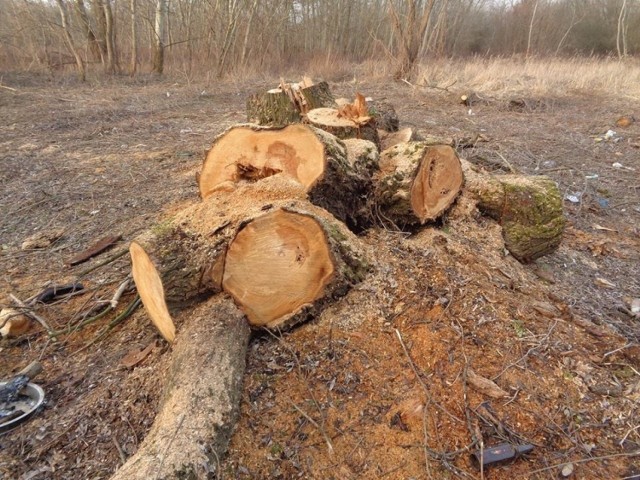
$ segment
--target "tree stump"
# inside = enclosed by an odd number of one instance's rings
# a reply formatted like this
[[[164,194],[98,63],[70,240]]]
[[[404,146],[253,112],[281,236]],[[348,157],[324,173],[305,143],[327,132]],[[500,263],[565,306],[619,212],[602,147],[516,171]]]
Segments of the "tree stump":
[[[560,243],[566,222],[563,211],[561,194],[556,183],[547,176],[529,176],[513,174],[497,175],[482,174],[471,164],[463,159],[462,163],[465,179],[465,187],[475,198],[480,211],[501,223],[505,246],[514,257],[525,264],[556,250]]]
[[[380,143],[378,133],[373,120],[363,124],[360,124],[348,118],[340,117],[337,109],[331,108],[318,108],[307,112],[306,121],[313,126],[330,133],[340,139],[358,138],[372,141],[379,149]]]
[[[398,144],[382,153],[380,160],[380,171],[378,175],[375,194],[376,203],[382,214],[401,228],[422,224],[435,220],[447,211],[461,191],[463,180],[461,165],[457,155],[451,147],[445,145],[431,146],[422,142],[411,142]]]
[[[162,280],[167,301],[180,303],[223,290],[231,294],[254,327],[284,328],[317,314],[327,305],[345,294],[354,285],[362,280],[368,269],[368,263],[356,237],[341,223],[325,211],[303,200],[275,200],[267,193],[253,192],[249,185],[221,200],[210,199],[186,210],[159,229],[152,229],[135,240],[155,262]]]
[[[252,95],[247,101],[247,122],[261,125],[282,126],[300,122],[305,114],[312,109],[327,107],[335,107],[336,103],[327,83],[325,81],[309,85],[303,82],[299,84],[285,84],[266,92]]]
[[[111,480],[183,479],[218,478],[220,460],[226,452],[238,416],[250,329],[242,313],[227,296],[219,296],[211,299],[185,314],[184,323],[173,347],[171,365],[159,411],[151,429],[137,451],[114,475]]]
[[[253,183],[274,175],[281,174],[292,178],[303,186],[311,202],[327,210],[354,230],[359,231],[367,226],[368,213],[364,210],[366,197],[372,186],[370,177],[349,164],[344,144],[331,134],[307,125],[298,124],[280,128],[251,125],[240,125],[232,127],[217,138],[207,154],[198,180],[201,198],[205,199],[213,195],[234,190],[240,184]]]
[[[430,135],[424,136],[408,126],[395,132],[384,131],[379,129],[378,132],[380,139],[382,152],[398,144],[414,141],[422,142],[430,146],[443,145],[448,145],[453,147],[455,143],[454,138]]]

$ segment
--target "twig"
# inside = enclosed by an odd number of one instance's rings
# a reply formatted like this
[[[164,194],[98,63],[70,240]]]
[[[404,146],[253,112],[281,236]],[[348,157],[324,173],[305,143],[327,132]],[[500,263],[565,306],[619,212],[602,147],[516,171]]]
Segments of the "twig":
[[[9,294],[10,299],[18,306],[22,309],[22,311],[25,315],[41,324],[41,326],[45,329],[47,333],[50,337],[55,338],[54,332],[45,320],[33,312],[33,310],[25,305],[22,301],[12,294]]]
[[[507,167],[511,173],[517,173],[517,170],[512,166],[510,162],[507,161],[505,157],[501,154],[499,152],[495,151],[496,155],[498,155]]]
[[[123,465],[126,463],[126,456],[122,448],[119,443],[115,437],[111,437],[114,444],[119,454],[121,461]]]
[[[327,444],[329,452],[332,454],[334,453],[334,448],[331,441],[324,428],[322,427],[312,418],[303,410],[299,407],[293,402],[291,400],[287,399],[288,402],[301,414],[313,425],[318,429],[324,438]]]
[[[639,451],[614,454],[595,457],[585,458],[577,460],[571,461],[570,463],[576,464],[585,463],[593,461],[605,460],[618,457],[633,457],[640,456],[640,449]],[[569,462],[562,462],[558,464],[553,465],[528,472],[529,475],[555,469],[564,465]]]
[[[18,90],[14,88],[2,85],[0,85],[0,89],[1,88],[14,92],[18,92]]]
[[[78,278],[81,278],[101,267],[113,262],[128,253],[128,248],[124,248],[113,255],[102,261],[84,270],[78,274]]]
[[[130,280],[129,278],[126,278],[120,285],[114,294],[110,302],[110,305],[112,309],[116,309],[119,301],[124,292],[127,288],[129,286]]]

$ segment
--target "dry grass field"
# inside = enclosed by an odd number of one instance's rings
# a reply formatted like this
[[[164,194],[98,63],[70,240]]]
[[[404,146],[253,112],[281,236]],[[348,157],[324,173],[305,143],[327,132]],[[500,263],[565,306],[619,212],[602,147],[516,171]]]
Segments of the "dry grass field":
[[[393,103],[403,124],[431,134],[483,140],[458,151],[462,157],[498,175],[512,169],[527,174],[545,174],[559,183],[569,224],[558,252],[525,266],[504,252],[499,225],[489,218],[468,214],[460,204],[441,222],[408,236],[381,228],[371,229],[362,237],[375,266],[368,279],[319,317],[281,336],[256,332],[250,344],[240,420],[226,459],[221,459],[218,478],[235,479],[437,479],[441,478],[554,479],[572,469],[571,479],[637,478],[640,472],[640,319],[629,314],[629,300],[640,296],[640,62],[588,59],[547,60],[479,59],[435,62],[422,65],[411,82],[391,81],[386,64],[349,65],[318,60],[305,73],[328,80],[335,96],[353,97],[357,92]],[[0,479],[106,479],[136,450],[152,423],[161,395],[171,353],[141,309],[120,323],[107,327],[135,296],[127,291],[116,311],[80,329],[83,313],[99,299],[109,299],[131,269],[127,255],[101,267],[99,263],[140,233],[199,200],[194,177],[213,138],[230,125],[245,121],[245,100],[251,93],[274,85],[279,79],[254,75],[206,82],[178,76],[160,80],[150,77],[95,79],[83,84],[71,79],[7,73],[0,80],[0,298],[7,305],[9,293],[26,300],[49,282],[58,284],[81,280],[87,292],[36,310],[61,334],[52,342],[37,324],[21,338],[0,340],[0,378],[5,378],[35,359],[43,363],[44,372],[36,381],[46,390],[46,405],[40,413],[16,429],[0,436]],[[482,472],[473,465],[468,445],[479,436],[487,447],[507,441],[534,445],[532,454]],[[116,249],[80,266],[68,267],[67,260],[103,236],[123,235]],[[497,382],[510,396],[495,401],[468,387],[468,368]],[[62,235],[47,248],[21,250],[22,241],[35,233],[63,229]],[[483,100],[470,107],[459,104],[460,94],[476,92]],[[636,122],[621,128],[615,122],[624,115],[635,115]],[[190,311],[172,311],[179,329]],[[131,366],[131,356],[147,347],[146,357]]]

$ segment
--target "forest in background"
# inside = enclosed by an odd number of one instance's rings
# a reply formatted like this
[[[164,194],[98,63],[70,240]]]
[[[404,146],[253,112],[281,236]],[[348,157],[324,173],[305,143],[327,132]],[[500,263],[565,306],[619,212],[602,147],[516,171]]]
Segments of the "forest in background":
[[[259,72],[271,73],[280,69],[308,65],[311,61],[335,66],[341,62],[388,61],[397,78],[409,78],[416,63],[427,58],[456,58],[472,56],[564,56],[610,56],[622,58],[640,53],[640,0],[0,0],[0,71],[54,72],[75,69],[83,80],[90,71],[110,74],[167,73],[213,77]]]

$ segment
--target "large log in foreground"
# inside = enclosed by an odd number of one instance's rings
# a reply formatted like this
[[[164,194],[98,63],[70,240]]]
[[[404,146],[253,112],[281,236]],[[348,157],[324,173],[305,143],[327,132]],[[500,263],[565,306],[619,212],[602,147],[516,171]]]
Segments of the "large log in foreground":
[[[254,125],[239,125],[230,128],[215,140],[205,159],[198,179],[201,198],[205,199],[220,192],[233,191],[239,184],[256,182],[271,176],[281,174],[294,179],[304,187],[311,202],[327,210],[355,230],[362,230],[368,214],[363,210],[367,194],[371,187],[371,177],[349,163],[344,144],[334,136],[307,125],[297,124],[281,128],[273,128]]]
[[[463,160],[462,164],[465,178],[465,187],[475,198],[480,211],[501,223],[505,246],[514,257],[522,262],[529,262],[556,250],[560,243],[566,222],[563,211],[561,194],[556,183],[547,176],[528,176],[515,174],[499,175],[483,174],[467,161]]]
[[[378,175],[375,195],[377,205],[383,215],[401,227],[423,224],[438,218],[450,207],[460,192],[463,182],[463,176],[459,158],[451,147],[444,145],[431,146],[423,142],[410,142],[398,144],[382,153],[380,159],[380,171]]]
[[[220,460],[226,452],[230,438],[238,416],[250,329],[241,312],[227,296],[219,296],[201,304],[187,315],[173,348],[170,372],[165,384],[165,389],[158,414],[151,429],[137,451],[115,474],[111,480],[190,479],[219,478]]]
[[[230,293],[254,327],[284,328],[316,315],[327,305],[344,294],[366,274],[368,265],[358,240],[346,227],[325,211],[303,200],[278,200],[269,195],[269,191],[257,192],[246,186],[222,200],[209,199],[186,210],[159,229],[153,229],[137,238],[136,242],[150,255],[159,269],[168,302],[183,301],[224,290]],[[283,183],[274,179],[266,184]]]

